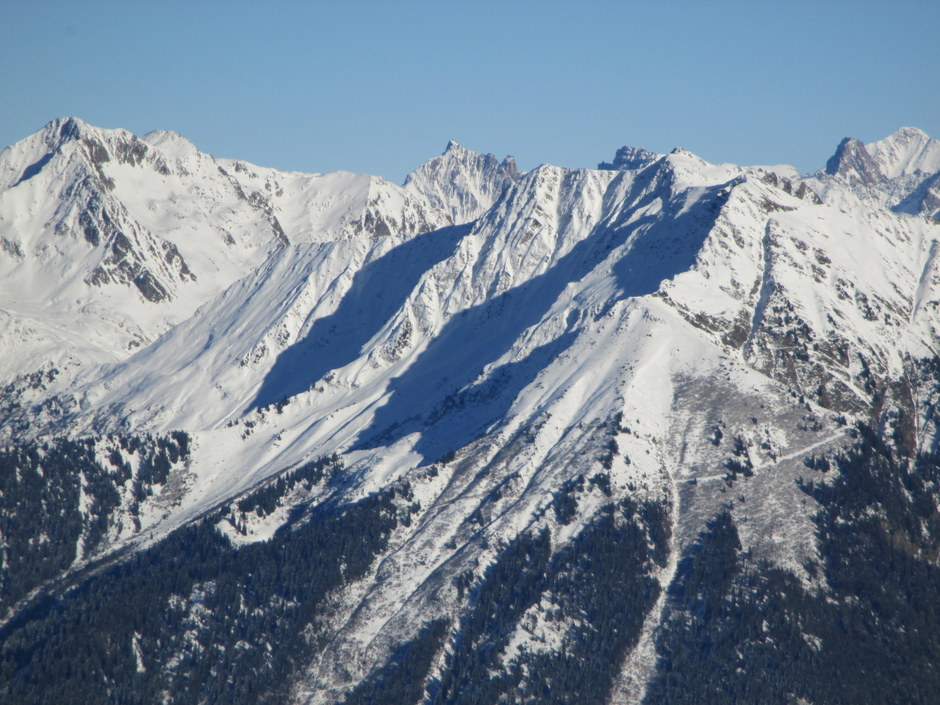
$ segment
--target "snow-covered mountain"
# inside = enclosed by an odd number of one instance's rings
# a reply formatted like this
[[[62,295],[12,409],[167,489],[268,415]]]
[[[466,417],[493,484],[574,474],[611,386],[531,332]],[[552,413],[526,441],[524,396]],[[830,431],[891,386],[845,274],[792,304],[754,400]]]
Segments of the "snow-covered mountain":
[[[863,188],[863,193],[898,212],[940,217],[940,140],[932,138],[917,128],[904,127],[882,140],[866,145],[850,137],[844,140],[819,176],[824,184],[824,193],[832,182]]]
[[[771,702],[834,702],[831,686],[853,661],[910,702],[931,686],[917,670],[940,649],[930,617],[909,618],[936,590],[938,536],[938,271],[940,143],[909,127],[869,146],[847,138],[819,173],[802,178],[792,169],[712,165],[681,149],[662,155],[627,146],[596,170],[543,166],[521,174],[513,163],[450,144],[398,186],[371,175],[285,173],[205,155],[174,132],[135,136],[66,118],[0,153],[0,309],[3,313],[2,497],[4,645],[0,689],[16,703],[39,693],[59,701],[123,698],[129,702]],[[913,586],[871,603],[869,570]],[[905,655],[876,668],[865,655],[877,645]],[[846,647],[839,629],[884,622]],[[68,655],[82,640],[103,644],[94,654]],[[846,703],[887,692],[869,684]],[[925,636],[899,644],[899,625]]]
[[[453,143],[444,155],[429,162],[409,177],[409,184],[402,188],[377,177],[344,173],[319,175],[289,174],[205,155],[176,133],[158,132],[139,138],[123,130],[103,130],[71,118],[53,121],[39,132],[0,153],[0,298],[2,302],[0,379],[14,383],[13,395],[29,398],[38,380],[57,376],[68,386],[76,373],[90,365],[120,361],[147,345],[285,248],[325,242],[388,240],[373,248],[348,249],[346,267],[355,272],[368,251],[377,252],[415,234],[453,223],[454,216],[476,217],[515,176],[510,159],[494,170],[495,157],[473,154]],[[447,185],[451,182],[473,184],[472,196]]]

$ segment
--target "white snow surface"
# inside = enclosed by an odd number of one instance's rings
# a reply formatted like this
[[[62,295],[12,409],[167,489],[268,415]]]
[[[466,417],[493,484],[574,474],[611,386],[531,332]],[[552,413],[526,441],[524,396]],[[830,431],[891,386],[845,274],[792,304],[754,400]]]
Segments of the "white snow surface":
[[[904,127],[884,139],[866,145],[866,147],[884,174],[890,178],[894,178],[919,172],[925,175],[937,173],[940,169],[940,140],[932,138],[918,128]]]

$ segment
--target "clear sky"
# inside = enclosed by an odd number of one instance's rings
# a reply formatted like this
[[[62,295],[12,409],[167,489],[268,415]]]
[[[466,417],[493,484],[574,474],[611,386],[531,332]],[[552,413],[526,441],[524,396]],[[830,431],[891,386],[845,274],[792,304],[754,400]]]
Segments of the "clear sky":
[[[441,152],[450,138],[478,151],[515,155],[523,170],[544,163],[593,167],[625,143],[664,152],[679,144],[710,161],[749,164],[791,163],[804,172],[820,168],[844,135],[872,142],[907,124],[940,138],[940,3],[936,0],[727,2],[495,2],[379,2],[99,1],[0,0],[0,145],[12,144],[58,116],[72,115],[104,127],[123,127],[141,135],[153,129],[175,129],[206,152],[284,169],[318,172],[341,169],[379,174],[398,182],[417,164]]]

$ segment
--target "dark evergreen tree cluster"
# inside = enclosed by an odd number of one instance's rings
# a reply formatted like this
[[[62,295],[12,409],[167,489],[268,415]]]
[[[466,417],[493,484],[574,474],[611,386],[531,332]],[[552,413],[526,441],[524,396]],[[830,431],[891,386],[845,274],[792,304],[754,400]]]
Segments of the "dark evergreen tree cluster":
[[[283,499],[299,484],[308,489],[324,481],[328,481],[340,472],[343,465],[336,454],[318,458],[299,467],[280,474],[277,478],[269,482],[237,502],[236,506],[241,513],[255,512],[259,516],[269,515],[281,504]]]
[[[733,439],[732,457],[726,460],[724,465],[728,472],[725,478],[725,482],[729,487],[737,480],[739,475],[746,477],[753,477],[753,465],[750,459],[747,443],[743,437],[736,435]]]
[[[517,684],[520,676],[500,669],[499,658],[520,619],[529,608],[540,600],[545,589],[545,579],[551,556],[551,541],[547,530],[536,534],[522,533],[501,551],[497,559],[487,570],[482,582],[471,595],[471,607],[461,621],[436,702],[449,705],[494,703]],[[502,671],[494,677],[489,674],[494,671]]]
[[[440,619],[426,624],[415,638],[397,648],[391,659],[376,672],[357,686],[343,701],[343,705],[418,705],[425,696],[424,682],[427,678],[434,659],[444,645],[450,627],[448,620]]]
[[[545,653],[526,655],[515,667],[517,674],[523,667],[528,674],[524,686],[510,694],[509,702],[531,702],[564,705],[601,704],[606,702],[627,654],[637,643],[645,617],[659,596],[660,588],[652,574],[655,567],[663,565],[667,559],[670,528],[666,509],[662,504],[623,502],[618,506],[608,505],[591,524],[554,556],[547,576],[549,600],[557,606],[553,619],[569,624],[562,648]]]
[[[217,530],[217,523],[237,512],[271,513],[300,485],[309,490],[340,475],[341,463],[331,455],[288,472],[149,547],[76,576],[29,603],[0,630],[0,701],[7,703],[211,703],[247,705],[285,702],[298,676],[326,644],[330,595],[366,575],[396,528],[415,510],[407,483],[348,505],[331,498],[293,510],[288,522],[268,541],[236,546]],[[799,484],[821,507],[815,517],[820,561],[806,567],[819,584],[809,591],[796,576],[743,552],[731,512],[720,513],[684,555],[669,590],[665,618],[657,637],[658,661],[647,703],[818,703],[854,705],[936,702],[940,676],[940,455],[908,456],[902,413],[881,433],[859,426],[853,451],[807,461],[812,478]],[[671,528],[666,504],[610,500],[568,543],[555,547],[547,530],[523,533],[501,549],[483,575],[462,574],[457,587],[466,607],[458,622],[430,621],[346,696],[345,705],[411,704],[604,703],[661,590],[654,572],[666,563]],[[91,441],[65,441],[10,449],[0,454],[0,507],[8,552],[4,554],[3,595],[22,595],[39,581],[55,578],[75,560],[75,545],[102,540],[109,526],[79,511],[79,491],[107,518],[133,481],[146,491],[166,482],[170,468],[189,454],[187,436],[126,437],[108,463],[101,464]],[[602,473],[570,480],[558,490],[547,517],[564,524],[574,521],[583,493],[611,496],[610,477]],[[531,608],[558,630],[563,645],[546,652],[522,649],[507,661],[506,647]],[[51,543],[32,540],[38,530],[61,538]],[[142,459],[135,473],[126,459],[131,453]],[[433,663],[443,663],[439,678],[431,678]]]
[[[585,480],[583,474],[568,480],[563,483],[561,488],[554,494],[552,505],[556,518],[560,523],[568,525],[574,518],[577,514],[578,501],[577,494],[584,489]]]
[[[167,436],[122,436],[103,440],[117,444],[106,463],[98,459],[96,449],[102,441],[58,439],[43,443],[25,443],[0,450],[0,554],[0,608],[7,609],[36,587],[59,576],[78,560],[92,556],[103,545],[118,509],[125,509],[132,520],[136,519],[139,503],[166,482],[171,467],[189,455],[189,438],[185,433],[175,432]],[[133,470],[125,455],[138,457],[137,471]],[[130,489],[127,505],[123,505],[122,490]]]
[[[432,702],[444,704],[475,704],[528,702],[577,704],[604,703],[627,653],[636,644],[645,616],[659,595],[659,586],[651,572],[667,559],[670,528],[666,508],[662,504],[625,502],[609,504],[576,537],[553,554],[548,531],[521,535],[503,550],[475,589],[470,591],[470,607],[460,624],[437,692],[432,694]],[[501,663],[502,654],[525,612],[540,601],[554,606],[545,617],[565,633],[563,648],[549,653],[523,653],[510,664]],[[585,484],[574,479],[566,496]]]
[[[178,530],[159,543],[84,578],[63,594],[49,594],[0,629],[0,701],[11,704],[44,702],[67,703],[204,703],[242,705],[285,701],[296,669],[305,666],[323,644],[320,636],[327,595],[366,574],[376,555],[386,547],[389,535],[408,508],[408,490],[399,488],[368,497],[350,506],[327,502],[311,508],[303,517],[267,541],[235,547],[215,528],[225,509]],[[413,658],[423,659],[419,648]]]
[[[742,550],[731,515],[719,515],[684,557],[669,594],[669,616],[659,641],[660,661],[646,703],[747,704],[811,702],[835,705],[881,705],[937,702],[940,691],[940,526],[940,457],[931,454],[908,459],[871,428],[861,427],[854,451],[811,466],[826,470],[832,465],[839,474],[823,476],[826,482],[804,482],[801,487],[822,505],[815,519],[821,563],[807,567],[820,579],[820,591],[808,592],[794,575],[765,563],[753,562]]]

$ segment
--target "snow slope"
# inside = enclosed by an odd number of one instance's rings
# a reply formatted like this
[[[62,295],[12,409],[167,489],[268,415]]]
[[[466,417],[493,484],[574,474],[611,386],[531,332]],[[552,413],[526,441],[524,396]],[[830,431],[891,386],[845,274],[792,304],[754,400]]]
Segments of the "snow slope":
[[[8,380],[43,369],[70,378],[75,369],[93,364],[118,362],[148,344],[287,245],[353,239],[389,238],[397,243],[421,232],[477,216],[516,171],[493,167],[494,158],[454,147],[416,172],[404,188],[376,177],[339,172],[319,175],[286,174],[240,162],[213,159],[173,132],[155,132],[140,138],[122,130],[103,130],[69,117],[56,121],[0,153],[0,323],[3,327],[0,378]],[[476,184],[472,203],[448,182],[460,172],[463,182]]]

